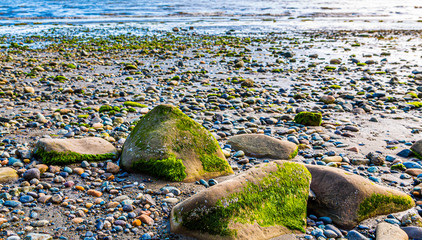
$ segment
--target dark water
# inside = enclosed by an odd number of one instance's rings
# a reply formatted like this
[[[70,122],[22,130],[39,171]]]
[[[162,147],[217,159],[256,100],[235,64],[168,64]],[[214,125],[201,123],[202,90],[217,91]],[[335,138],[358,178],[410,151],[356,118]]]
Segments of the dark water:
[[[192,26],[200,31],[209,32],[221,32],[233,30],[248,32],[319,29],[422,29],[422,1],[373,0],[277,0],[251,0],[235,1],[217,0],[213,1],[201,0],[178,0],[170,1],[148,0],[21,0],[0,0],[0,24],[4,25],[0,29],[0,33],[13,31],[17,33],[44,29],[51,24],[106,24],[123,24],[155,30],[169,30],[175,26],[183,28]],[[28,23],[28,25],[9,27],[17,23]]]

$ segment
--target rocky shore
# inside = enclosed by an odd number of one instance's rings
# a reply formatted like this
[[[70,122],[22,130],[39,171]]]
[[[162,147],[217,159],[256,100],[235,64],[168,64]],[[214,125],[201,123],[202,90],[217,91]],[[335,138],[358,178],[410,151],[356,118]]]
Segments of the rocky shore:
[[[0,218],[1,239],[31,239],[217,239],[422,239],[422,133],[422,82],[421,33],[416,31],[371,31],[363,32],[335,31],[268,34],[237,36],[200,35],[188,32],[166,33],[141,37],[130,35],[95,37],[54,37],[48,36],[2,37],[3,46],[0,52]],[[36,49],[28,47],[35,42],[43,46]]]

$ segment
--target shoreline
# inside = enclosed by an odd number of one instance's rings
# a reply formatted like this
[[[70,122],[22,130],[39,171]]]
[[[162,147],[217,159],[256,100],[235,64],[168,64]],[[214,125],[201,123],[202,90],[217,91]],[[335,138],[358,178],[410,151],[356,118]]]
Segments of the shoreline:
[[[230,136],[246,133],[265,134],[306,145],[292,161],[324,165],[322,158],[333,155],[342,157],[341,163],[335,166],[350,171],[406,193],[412,193],[414,176],[404,176],[402,171],[391,172],[392,162],[386,161],[385,166],[377,166],[378,172],[370,172],[366,155],[370,152],[379,152],[385,157],[389,156],[401,161],[412,161],[396,155],[421,138],[422,124],[422,108],[407,103],[422,101],[422,87],[421,31],[388,31],[346,31],[276,34],[266,34],[262,36],[225,36],[198,34],[164,33],[159,36],[133,36],[123,35],[106,38],[84,37],[56,39],[50,36],[28,37],[20,40],[24,45],[15,42],[19,40],[3,37],[2,44],[16,44],[1,48],[0,96],[1,136],[0,157],[2,161],[16,159],[21,163],[13,167],[19,171],[35,166],[39,159],[18,157],[17,150],[33,151],[35,141],[46,134],[54,138],[73,138],[96,136],[103,138],[120,148],[138,118],[159,104],[168,103],[178,106],[181,110],[211,131],[223,147]],[[103,192],[104,205],[94,203],[95,199],[82,191],[64,188],[53,180],[59,173],[49,171],[40,180],[51,185],[47,194],[59,192],[63,195],[62,203],[34,203],[38,208],[37,217],[29,217],[34,207],[20,206],[23,218],[14,219],[15,213],[3,207],[3,217],[12,222],[6,229],[16,233],[36,231],[71,238],[76,230],[80,236],[90,237],[88,232],[120,239],[138,238],[150,231],[155,238],[185,239],[169,233],[168,215],[173,203],[162,204],[166,196],[159,189],[167,184],[177,187],[182,193],[177,197],[179,202],[204,189],[203,185],[165,182],[143,174],[118,172],[110,183],[116,186],[117,193]],[[151,226],[141,225],[134,231],[127,213],[116,207],[103,207],[119,196],[125,195],[135,202],[139,193],[150,194],[157,204],[152,210],[155,223]],[[103,181],[105,166],[94,164],[81,168],[90,173],[86,179],[77,174],[71,174],[64,179],[97,190]],[[324,124],[320,127],[304,127],[291,122],[296,113],[303,110],[322,112]],[[232,156],[238,151],[228,148],[232,155],[228,159],[237,174],[269,159]],[[124,221],[117,230],[98,230],[95,224],[98,216]],[[32,40],[36,43],[52,40],[54,44],[36,50],[23,47]],[[367,236],[372,235],[377,223],[373,218],[366,222],[367,228],[357,230]],[[42,227],[28,228],[30,223],[44,219],[54,220]],[[38,185],[21,180],[8,184],[10,188],[27,185]],[[120,111],[98,112],[103,105],[117,106]],[[336,101],[327,104],[320,101],[321,96],[332,96]],[[127,101],[133,101],[143,105],[132,109],[123,104]],[[145,205],[133,204],[143,211]],[[75,223],[74,218],[82,218],[83,222]],[[306,229],[309,236],[313,227]],[[220,182],[228,177],[216,178]],[[124,215],[126,220],[117,219]],[[81,167],[75,163],[72,168]],[[348,125],[350,130],[343,130]]]

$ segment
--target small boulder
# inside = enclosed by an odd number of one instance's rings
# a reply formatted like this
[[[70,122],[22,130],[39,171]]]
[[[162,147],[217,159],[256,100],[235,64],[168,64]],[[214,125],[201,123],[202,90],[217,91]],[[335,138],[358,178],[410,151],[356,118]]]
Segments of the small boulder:
[[[232,174],[233,172],[224,155],[216,139],[202,126],[186,115],[179,109],[171,105],[159,105],[149,112],[141,119],[125,141],[120,161],[120,165],[127,170],[144,172],[153,176],[167,179],[173,181],[184,181],[188,182],[198,180],[202,178],[211,178],[223,175]]]
[[[120,168],[118,165],[112,162],[107,162],[106,169],[106,171],[110,173],[117,174],[119,172]]]
[[[16,171],[12,168],[7,167],[4,167],[0,168],[0,183],[4,183],[16,181],[18,180],[18,175]]]
[[[115,147],[109,142],[101,138],[95,137],[86,137],[88,138],[76,139],[52,139],[44,138],[39,140],[36,145],[34,152],[36,156],[42,159],[45,164],[55,164],[59,165],[68,164],[85,161],[99,161],[109,159],[113,159],[117,157],[118,153]]]
[[[297,114],[294,119],[294,122],[307,126],[320,126],[322,122],[322,115],[321,113],[305,112],[301,112]]]
[[[333,96],[329,95],[324,95],[326,96],[322,96],[319,101],[324,103],[326,104],[330,104],[334,103],[336,99]]]
[[[404,231],[397,226],[386,222],[382,222],[377,225],[376,232],[376,240],[393,240],[391,239],[398,240],[408,240],[408,237],[405,231]]]
[[[311,165],[306,165],[312,176],[311,189],[315,194],[316,198],[312,199],[308,202],[308,207],[310,211],[322,216],[327,216],[331,218],[336,225],[346,229],[350,229],[354,227],[362,220],[379,215],[387,214],[406,210],[414,206],[415,204],[412,198],[406,194],[397,190],[377,185],[369,180],[360,176],[340,169],[323,166]]]
[[[267,239],[304,230],[306,226],[306,207],[311,177],[303,164],[277,160],[272,162],[258,165],[239,175],[211,187],[196,194],[175,206],[172,210],[170,220],[172,232],[202,239],[252,239],[256,240]]]
[[[422,139],[417,141],[412,145],[412,146],[410,150],[415,154],[417,158],[422,159]]]
[[[290,141],[283,141],[266,135],[260,134],[244,134],[231,137],[228,141],[232,148],[236,150],[242,150],[246,155],[254,157],[262,158],[266,158],[286,160],[294,158],[297,154],[298,150],[298,146]]]
[[[24,179],[29,181],[35,178],[38,179],[40,179],[40,170],[37,168],[32,168],[27,170],[26,170],[23,175],[23,177]]]

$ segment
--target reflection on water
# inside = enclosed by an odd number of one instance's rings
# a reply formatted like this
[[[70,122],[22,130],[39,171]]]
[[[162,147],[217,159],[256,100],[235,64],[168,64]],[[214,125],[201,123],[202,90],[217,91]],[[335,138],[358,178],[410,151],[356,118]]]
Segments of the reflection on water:
[[[199,30],[218,32],[226,31],[231,29],[248,32],[263,31],[279,31],[297,29],[301,30],[306,29],[422,29],[422,1],[374,0],[283,0],[248,0],[238,1],[216,0],[197,0],[193,2],[189,0],[160,1],[156,0],[57,0],[1,0],[0,5],[0,25],[9,25],[18,23],[59,24],[116,23],[121,22],[138,24],[149,28],[167,30],[175,26],[181,27],[192,26]],[[17,31],[26,30],[24,26],[13,28]],[[1,27],[0,32],[4,32],[5,27]]]

